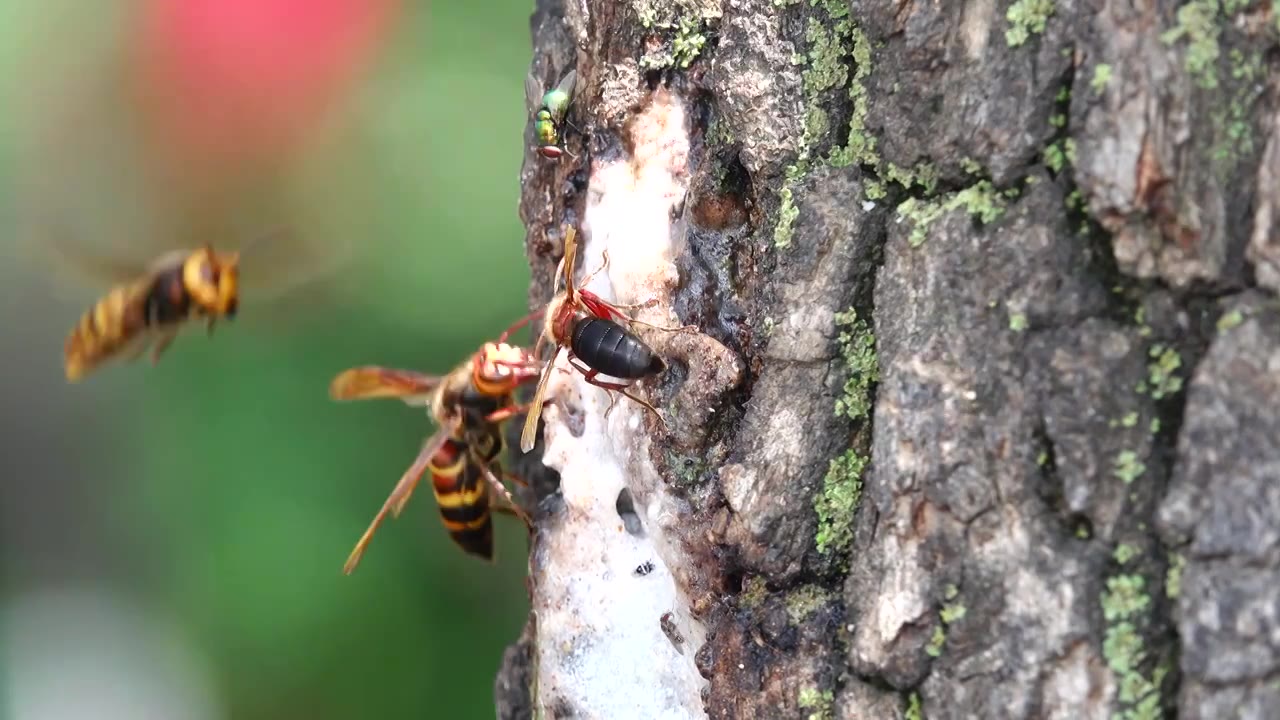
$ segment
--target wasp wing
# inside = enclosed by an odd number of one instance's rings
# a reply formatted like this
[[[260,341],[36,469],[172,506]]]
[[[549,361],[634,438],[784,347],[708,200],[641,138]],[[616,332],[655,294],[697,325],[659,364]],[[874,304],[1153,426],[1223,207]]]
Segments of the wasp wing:
[[[417,483],[416,479],[406,485],[407,481],[419,463],[425,468],[436,454],[445,444],[452,437],[457,433],[459,421],[454,420],[443,426],[425,442],[413,467],[408,471],[392,492],[388,499],[393,517],[397,517],[401,514],[409,499]],[[421,471],[416,474],[420,477]]]
[[[59,289],[70,295],[81,295],[88,288],[100,288],[135,283],[151,275],[157,270],[177,262],[190,251],[173,249],[154,260],[148,261],[98,248],[90,249],[91,243],[74,242],[67,233],[54,229],[32,230],[26,245],[35,252],[34,260],[48,269],[48,274]]]
[[[429,466],[433,457],[450,437],[452,428],[441,428],[426,441],[412,465],[407,469],[389,495],[381,508],[355,546],[344,565],[344,574],[351,574],[359,563],[373,536],[388,515],[398,517]]]
[[[442,381],[441,377],[405,370],[375,366],[363,366],[345,370],[333,379],[330,385],[330,398],[339,401],[345,401],[381,398],[397,398],[412,406],[428,405],[433,394]]]
[[[348,235],[319,230],[303,232],[283,227],[253,236],[246,242],[239,244],[240,261],[239,270],[241,291],[251,303],[273,300],[287,294],[292,295],[302,289],[332,278],[349,265],[355,254],[354,243]]]
[[[577,240],[575,227],[567,224],[564,228],[564,236],[562,257],[561,261],[564,281],[566,288],[572,295],[575,287],[574,275],[576,268]]]
[[[555,362],[559,355],[561,348],[557,346],[546,366],[539,381],[529,408],[525,424],[522,432],[520,445],[522,452],[529,453],[536,444],[537,425],[541,415],[545,393],[551,376],[555,369]]]

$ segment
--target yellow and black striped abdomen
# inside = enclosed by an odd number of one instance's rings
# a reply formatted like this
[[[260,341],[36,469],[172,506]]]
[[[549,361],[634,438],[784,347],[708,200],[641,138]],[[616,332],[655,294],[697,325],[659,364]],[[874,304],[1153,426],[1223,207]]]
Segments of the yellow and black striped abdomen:
[[[151,281],[114,288],[83,315],[66,339],[64,347],[64,361],[67,380],[75,382],[99,365],[121,353],[125,347],[140,339],[146,329],[145,298],[150,292]]]
[[[159,327],[179,324],[188,318],[191,306],[178,267],[157,273],[135,283],[115,287],[83,315],[66,339],[64,347],[64,361],[67,380],[75,382],[103,363],[124,353],[127,348],[143,341],[148,332]]]
[[[450,438],[433,457],[429,469],[433,482],[433,489],[440,511],[442,520],[452,539],[466,552],[491,561],[493,554],[493,531],[490,511],[488,487],[481,476],[480,469],[469,460],[466,444]]]

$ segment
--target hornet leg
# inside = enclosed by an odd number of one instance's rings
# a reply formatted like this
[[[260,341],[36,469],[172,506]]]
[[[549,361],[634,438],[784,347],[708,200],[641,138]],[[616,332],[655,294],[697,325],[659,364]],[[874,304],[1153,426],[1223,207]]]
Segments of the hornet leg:
[[[609,263],[608,251],[606,250],[602,252],[602,264],[594,270],[586,275],[578,285],[579,288],[587,286],[596,275],[602,272],[608,267]]]
[[[665,419],[659,411],[651,404],[635,395],[629,391],[629,385],[621,383],[606,382],[597,379],[599,371],[574,364],[575,369],[582,372],[587,383],[600,388],[618,393],[641,405],[652,413],[663,427],[667,427]],[[613,406],[613,398],[611,392],[611,402],[609,407],[606,411],[606,416]]]
[[[528,411],[532,403],[527,404],[508,406],[495,411],[486,417],[485,421],[491,423],[499,423],[517,415]]]
[[[503,507],[497,509],[502,512],[509,512],[520,518],[527,526],[532,527],[532,520],[528,515],[515,501],[509,491],[486,464],[481,463],[480,466],[483,474],[491,489],[503,503]]]
[[[160,357],[167,349],[173,341],[178,333],[175,329],[164,333],[157,338],[151,350],[150,361],[153,367],[157,364]]]
[[[152,344],[153,337],[144,337],[135,341],[134,345],[122,354],[122,358],[127,362],[135,361],[143,355]]]
[[[541,308],[532,312],[515,322],[500,335],[497,341],[499,343],[505,343],[509,336],[535,319],[543,314],[546,309],[546,305]]]
[[[664,332],[683,333],[695,333],[699,331],[697,325],[688,325],[677,327],[668,327],[655,325],[631,318],[627,321],[632,324],[637,325]]]

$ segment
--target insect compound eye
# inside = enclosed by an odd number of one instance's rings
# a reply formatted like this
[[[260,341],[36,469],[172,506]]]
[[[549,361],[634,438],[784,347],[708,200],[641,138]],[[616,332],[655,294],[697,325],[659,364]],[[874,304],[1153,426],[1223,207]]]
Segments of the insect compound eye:
[[[560,148],[553,146],[546,146],[539,149],[540,154],[544,157],[550,159],[557,159],[561,157],[562,153]]]

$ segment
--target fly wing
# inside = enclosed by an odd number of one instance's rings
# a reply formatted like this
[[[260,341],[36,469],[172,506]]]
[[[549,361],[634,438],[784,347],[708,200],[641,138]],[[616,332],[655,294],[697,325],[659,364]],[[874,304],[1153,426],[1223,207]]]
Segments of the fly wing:
[[[564,118],[571,103],[573,91],[576,84],[576,69],[569,71],[561,80],[556,89],[563,94],[565,101],[554,110],[555,114],[555,120],[558,122]]]
[[[529,408],[525,424],[522,432],[520,445],[522,452],[528,453],[532,450],[536,443],[537,426],[541,414],[546,390],[551,376],[555,369],[554,364],[560,353],[560,347],[557,346],[545,369],[539,381]]]
[[[541,96],[542,94],[540,84],[531,72],[526,76],[524,84],[527,107],[531,115],[537,112],[541,105]]]
[[[388,515],[398,516],[429,466],[433,457],[449,438],[451,432],[442,428],[429,438],[422,448],[414,462],[402,476],[350,554],[343,568],[345,574],[351,574],[360,561],[376,531]]]
[[[330,386],[330,398],[339,401],[345,401],[381,398],[397,398],[412,406],[428,405],[434,392],[442,381],[441,377],[403,370],[378,366],[363,366],[345,370],[333,379]]]

